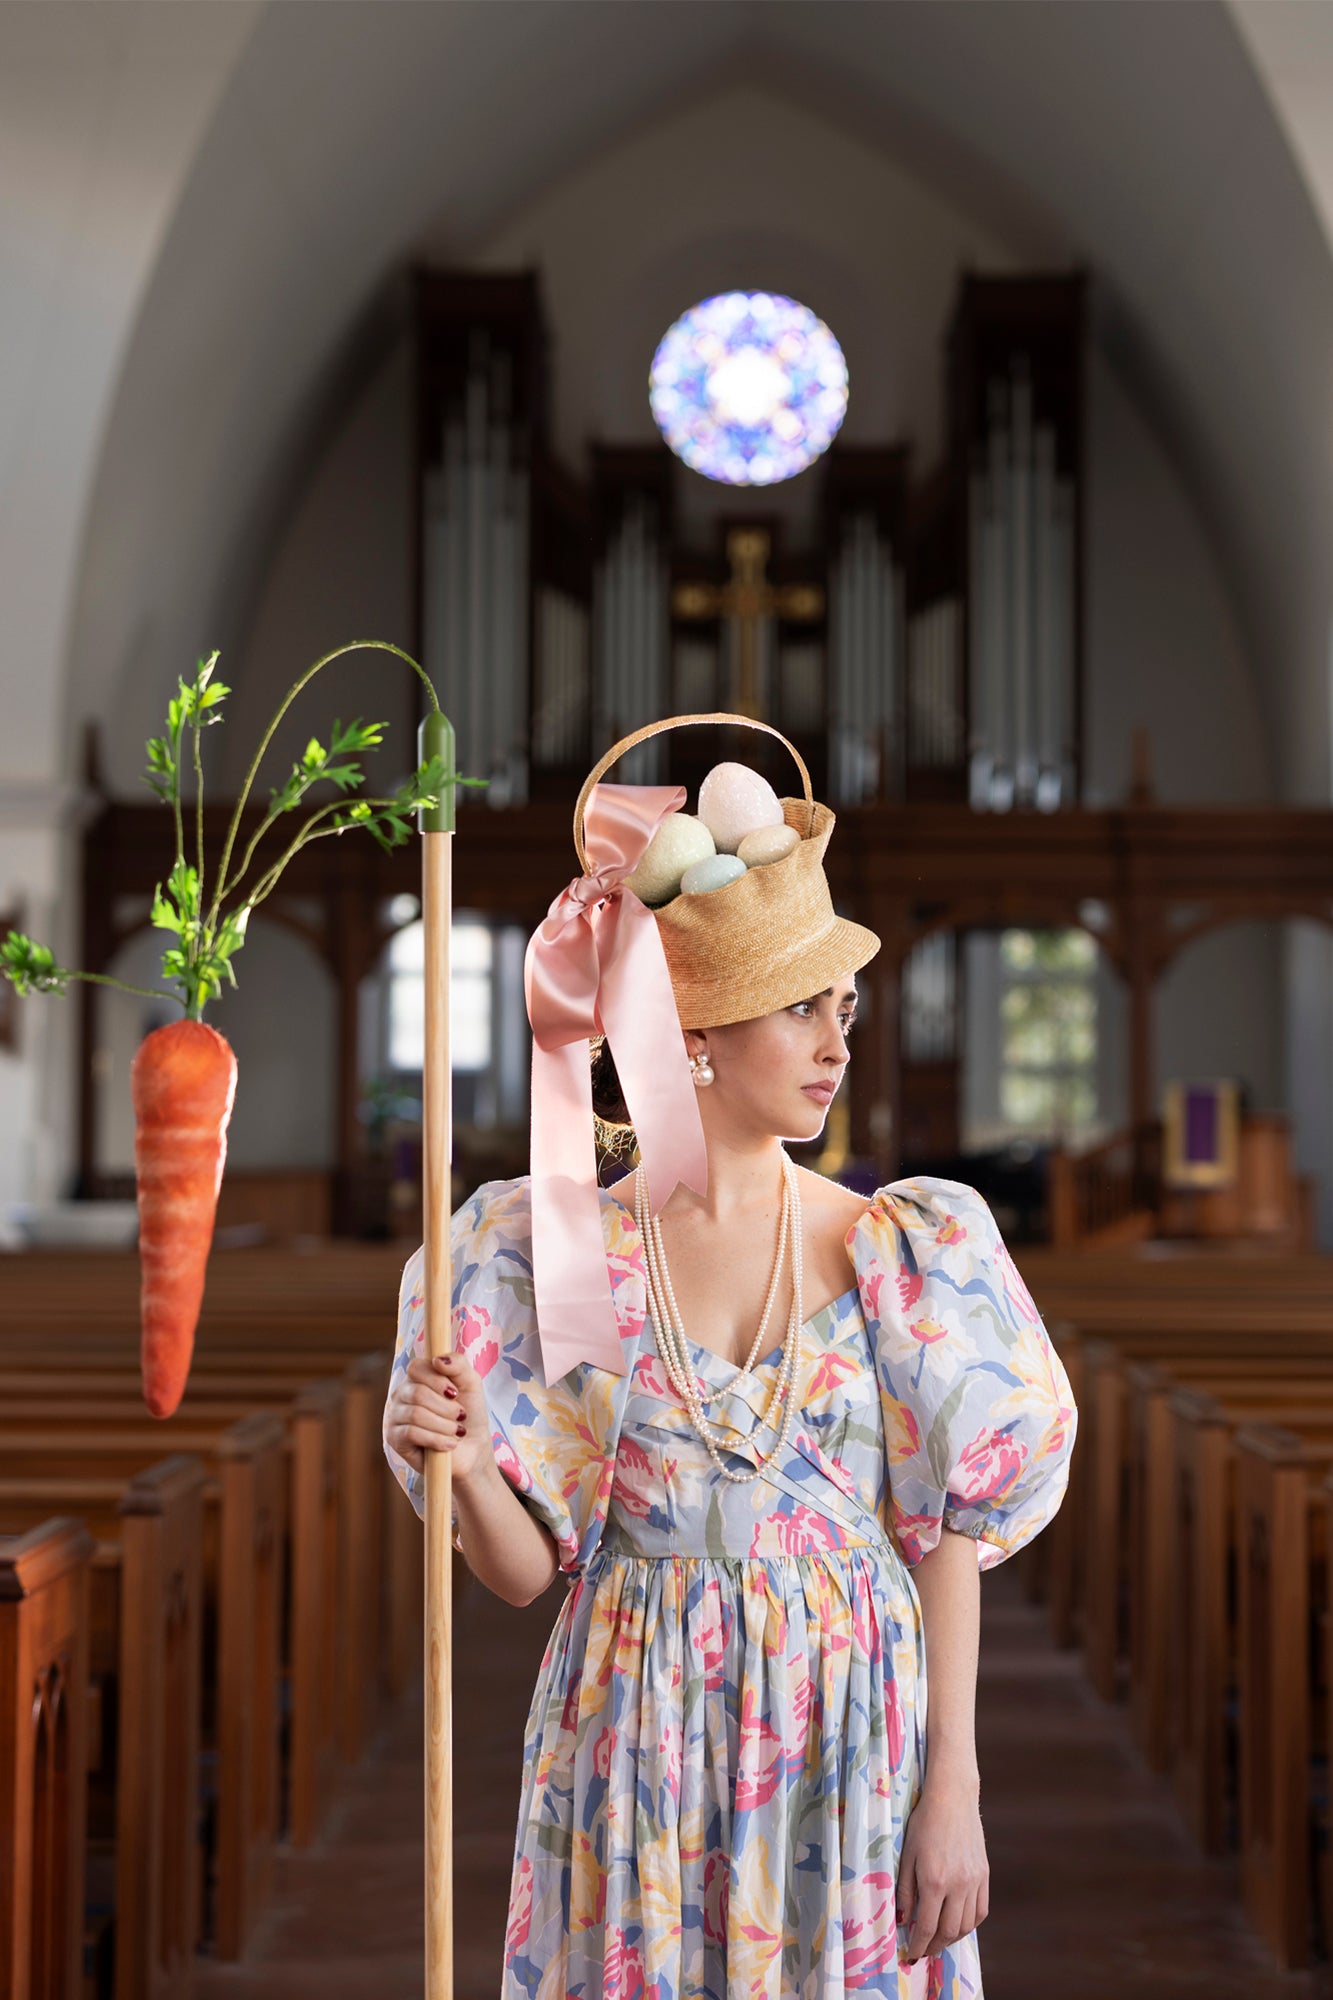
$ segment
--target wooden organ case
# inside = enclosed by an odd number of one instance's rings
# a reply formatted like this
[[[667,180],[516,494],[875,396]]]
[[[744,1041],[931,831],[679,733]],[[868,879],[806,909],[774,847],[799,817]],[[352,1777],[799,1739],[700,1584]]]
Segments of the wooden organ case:
[[[689,547],[678,531],[677,483],[694,478],[663,445],[594,445],[582,476],[558,464],[549,439],[549,345],[535,276],[421,271],[416,278],[416,642],[457,726],[462,767],[491,778],[490,806],[565,800],[607,742],[664,713],[727,708],[774,722],[802,750],[818,794],[845,815],[872,805],[969,805],[975,813],[1058,810],[1078,802],[1081,695],[1084,281],[1079,277],[964,277],[945,346],[946,448],[943,464],[917,479],[905,444],[835,445],[804,477],[821,484],[816,542],[792,548],[759,489],[735,489],[712,547]],[[958,1153],[963,962],[954,929],[921,938],[905,959],[898,1011],[898,1151],[912,1161]],[[696,783],[714,760],[733,755],[757,765],[784,791],[793,782],[780,748],[739,730],[729,742],[683,734],[642,745],[620,769],[624,781]]]
[[[570,811],[577,784],[608,742],[661,713],[747,707],[792,738],[842,824],[829,861],[837,905],[878,932],[884,947],[862,974],[856,1077],[829,1143],[883,1178],[958,1157],[967,933],[1024,929],[1091,929],[1126,993],[1128,1128],[1073,1164],[1053,1155],[1048,1205],[1083,1225],[1106,1208],[1110,1153],[1130,1159],[1124,1209],[1154,1177],[1154,989],[1184,944],[1225,922],[1296,917],[1333,924],[1333,813],[1312,808],[1164,807],[1154,799],[1146,762],[1122,805],[1082,804],[1085,286],[1080,276],[965,277],[945,345],[946,451],[923,478],[902,444],[836,444],[804,475],[818,495],[810,544],[797,547],[761,490],[729,489],[710,546],[693,546],[682,530],[686,471],[661,444],[600,444],[575,471],[551,449],[548,343],[534,276],[433,271],[414,275],[414,642],[458,728],[461,766],[492,785],[460,796],[468,843],[468,905],[520,933],[539,922],[570,864]],[[270,910],[320,953],[337,985],[335,1158],[321,1180],[340,1234],[365,1229],[374,1177],[361,1115],[360,986],[388,943],[392,901],[418,887],[414,852],[326,842],[297,858]],[[87,785],[98,806],[84,829],[80,964],[103,972],[138,927],[170,859],[160,807],[109,796],[91,759]],[[758,764],[784,792],[793,784],[785,752],[747,730],[728,743],[687,732],[642,746],[620,769],[626,781],[696,783],[713,760],[733,755]],[[84,1193],[118,1193],[97,1170],[98,987],[80,991],[78,1163]],[[230,807],[207,807],[204,842],[216,861]],[[496,1156],[485,1172],[522,1172],[522,1159]],[[250,804],[241,837],[259,833],[262,807]]]

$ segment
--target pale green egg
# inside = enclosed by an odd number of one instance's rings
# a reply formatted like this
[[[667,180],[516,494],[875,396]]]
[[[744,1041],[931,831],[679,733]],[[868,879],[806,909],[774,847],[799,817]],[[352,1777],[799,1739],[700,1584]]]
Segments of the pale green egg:
[[[649,906],[659,906],[673,898],[680,891],[682,875],[690,865],[714,855],[715,847],[711,833],[701,820],[679,811],[664,819],[635,868],[625,879],[625,886]]]

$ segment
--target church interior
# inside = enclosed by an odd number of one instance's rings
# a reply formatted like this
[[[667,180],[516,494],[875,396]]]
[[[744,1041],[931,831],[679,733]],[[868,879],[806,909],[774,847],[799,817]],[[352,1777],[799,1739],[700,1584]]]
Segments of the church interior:
[[[828,865],[836,908],[883,940],[861,976],[850,1086],[801,1160],[861,1193],[918,1173],[965,1181],[985,1196],[1068,1369],[1080,1422],[1067,1500],[1044,1535],[983,1584],[978,1729],[994,1906],[981,1938],[988,2000],[1317,1996],[1333,1981],[1333,449],[1333,10],[1286,0],[205,0],[0,4],[0,300],[8,333],[0,403],[0,921],[91,976],[63,995],[0,993],[0,1995],[5,2000],[393,1999],[421,1990],[422,1528],[386,1473],[380,1429],[401,1269],[423,1234],[424,945],[419,848],[353,834],[293,852],[209,1013],[240,1071],[192,1375],[184,1404],[156,1425],[139,1400],[134,1053],[180,1006],[161,964],[172,817],[144,783],[145,744],[196,661],[216,651],[227,709],[182,797],[213,870],[234,808],[260,862],[280,854],[261,801],[351,716],[383,726],[367,765],[378,793],[408,780],[427,703],[421,680],[383,649],[345,651],[264,731],[305,670],[353,641],[386,641],[423,665],[456,729],[460,772],[451,935],[452,1199],[528,1169],[526,941],[575,867],[570,815],[582,777],[611,744],[662,715],[725,712],[773,725],[786,743],[734,726],[643,742],[616,770],[620,782],[687,786],[730,757],[799,795],[792,747],[839,822]],[[845,413],[809,463],[721,472],[681,445],[649,394],[663,338],[703,302],[740,294],[808,307],[845,360]],[[515,1611],[453,1561],[457,1994],[497,1990],[524,1715],[559,1591]]]

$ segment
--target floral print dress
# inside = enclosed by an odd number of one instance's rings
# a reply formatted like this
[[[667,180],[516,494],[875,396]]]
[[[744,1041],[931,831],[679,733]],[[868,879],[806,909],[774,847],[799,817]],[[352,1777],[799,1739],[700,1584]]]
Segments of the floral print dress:
[[[1066,1374],[980,1195],[958,1182],[921,1178],[884,1187],[848,1233],[849,1289],[805,1323],[795,1416],[786,1449],[745,1485],[722,1479],[665,1376],[647,1314],[642,1249],[631,1210],[605,1190],[602,1221],[627,1374],[581,1364],[547,1388],[533,1318],[527,1178],[484,1185],[453,1219],[454,1337],[483,1378],[499,1468],[555,1540],[569,1585],[542,1662],[527,1724],[502,2000],[829,2000],[847,1993],[908,2000],[977,2000],[982,1991],[976,1932],[913,1967],[901,1957],[909,1933],[894,1920],[901,1839],[927,1767],[927,1672],[920,1604],[910,1571],[947,1528],[974,1537],[982,1570],[1024,1546],[1059,1508],[1077,1421]],[[691,1359],[736,1470],[755,1464],[773,1442],[761,1419],[782,1350],[776,1345],[747,1382],[734,1365],[694,1343]],[[424,1345],[420,1251],[403,1272],[395,1376]],[[392,1470],[421,1514],[425,1484],[385,1442]]]

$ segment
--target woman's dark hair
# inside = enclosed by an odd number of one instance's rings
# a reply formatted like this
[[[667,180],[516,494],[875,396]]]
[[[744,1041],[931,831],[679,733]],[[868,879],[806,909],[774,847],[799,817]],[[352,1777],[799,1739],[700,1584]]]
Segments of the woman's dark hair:
[[[593,1112],[600,1124],[613,1128],[631,1128],[632,1123],[610,1048],[604,1036],[596,1036],[591,1041],[591,1075]]]

